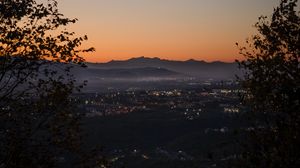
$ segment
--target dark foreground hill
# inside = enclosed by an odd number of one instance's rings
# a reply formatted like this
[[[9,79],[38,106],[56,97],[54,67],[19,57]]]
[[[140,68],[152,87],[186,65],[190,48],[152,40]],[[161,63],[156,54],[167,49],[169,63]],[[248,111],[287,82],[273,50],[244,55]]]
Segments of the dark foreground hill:
[[[119,68],[103,69],[91,67],[84,68],[78,67],[76,67],[73,71],[75,75],[79,78],[84,78],[87,80],[95,80],[100,79],[104,80],[105,79],[109,80],[113,79],[128,80],[136,79],[157,78],[172,78],[170,77],[177,78],[183,77],[186,76],[182,74],[177,72],[172,71],[167,69],[154,67],[129,68]]]

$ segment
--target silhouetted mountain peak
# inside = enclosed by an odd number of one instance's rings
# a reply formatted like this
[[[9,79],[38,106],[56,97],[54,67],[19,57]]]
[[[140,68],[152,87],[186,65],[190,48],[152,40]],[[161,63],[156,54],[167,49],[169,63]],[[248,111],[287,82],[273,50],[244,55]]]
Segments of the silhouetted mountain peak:
[[[141,56],[141,57],[132,58],[128,60],[118,61],[111,61],[107,63],[93,64],[89,67],[99,69],[126,69],[141,68],[150,67],[157,68],[161,68],[176,72],[190,76],[193,76],[203,78],[226,79],[231,78],[235,78],[235,74],[238,74],[238,67],[236,63],[227,63],[218,61],[214,62],[208,62],[191,59],[184,61],[180,61],[161,59],[157,57],[153,57],[153,58]]]
[[[186,60],[186,62],[198,62],[194,59],[188,59],[190,60]]]
[[[161,61],[161,59],[157,57],[152,58],[143,56],[139,57],[135,57],[128,60],[126,61],[131,62],[144,62],[151,61],[149,62],[154,61]]]

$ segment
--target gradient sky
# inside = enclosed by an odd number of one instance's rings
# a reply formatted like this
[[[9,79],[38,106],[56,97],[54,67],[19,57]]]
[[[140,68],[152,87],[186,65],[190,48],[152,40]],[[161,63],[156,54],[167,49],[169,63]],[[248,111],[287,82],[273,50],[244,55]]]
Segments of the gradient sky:
[[[277,4],[279,4],[279,0],[59,0],[59,8],[63,14],[69,17],[74,17],[80,19],[77,24],[70,26],[70,30],[77,32],[80,35],[87,34],[90,40],[83,45],[96,47],[96,52],[85,56],[86,60],[92,62],[104,62],[112,60],[122,60],[134,57],[142,56],[151,57],[159,57],[164,59],[181,60],[194,59],[198,60],[213,61],[219,60],[224,61],[233,61],[241,58],[235,45],[236,42],[243,42],[249,36],[255,32],[253,26],[257,19],[261,15],[270,15]]]

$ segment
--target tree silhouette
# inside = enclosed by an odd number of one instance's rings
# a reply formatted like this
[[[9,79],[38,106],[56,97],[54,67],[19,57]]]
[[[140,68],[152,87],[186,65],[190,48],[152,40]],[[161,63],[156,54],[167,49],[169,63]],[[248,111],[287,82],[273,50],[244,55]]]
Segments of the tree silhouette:
[[[38,3],[34,0],[1,0],[0,3],[0,167],[10,168],[27,167],[38,167],[42,168],[51,167],[57,167],[63,160],[68,157],[74,160],[82,155],[80,129],[80,121],[82,114],[77,111],[70,96],[75,90],[79,90],[82,86],[77,84],[75,79],[71,72],[71,65],[80,66],[84,66],[84,59],[79,55],[84,52],[90,52],[94,50],[93,48],[85,49],[80,49],[81,43],[87,39],[87,37],[75,37],[75,33],[67,31],[66,26],[76,22],[77,20],[64,17],[58,10],[56,0],[48,0],[47,3]],[[94,163],[76,164],[72,166],[89,166],[94,167],[98,164],[104,163],[95,161]]]
[[[274,13],[270,19],[264,16],[260,17],[258,23],[254,26],[258,29],[259,34],[246,41],[248,47],[240,47],[241,54],[245,56],[246,60],[238,62],[245,73],[244,78],[240,79],[242,85],[246,92],[243,96],[243,102],[252,109],[249,112],[252,125],[248,130],[246,143],[243,143],[243,151],[239,158],[239,162],[235,162],[237,167],[287,167],[291,168],[300,166],[300,110],[300,73],[299,69],[300,53],[300,14],[297,10],[297,0],[281,0],[280,5],[274,9]]]

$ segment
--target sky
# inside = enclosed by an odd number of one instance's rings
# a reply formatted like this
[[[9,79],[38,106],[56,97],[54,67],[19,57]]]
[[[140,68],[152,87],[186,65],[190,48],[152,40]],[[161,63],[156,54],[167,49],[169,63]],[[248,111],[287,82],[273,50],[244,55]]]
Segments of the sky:
[[[59,9],[65,16],[80,19],[75,25],[69,26],[69,30],[74,31],[79,35],[88,35],[89,39],[82,47],[87,47],[91,46],[96,48],[96,52],[91,53],[84,56],[88,62],[106,62],[112,60],[125,60],[134,57],[144,56],[147,57],[158,57],[163,59],[176,60],[186,60],[190,59],[210,61],[220,61],[231,62],[237,59],[242,59],[242,56],[238,54],[238,49],[235,45],[236,42],[244,42],[246,38],[255,33],[254,25],[260,15],[265,15],[270,16],[274,8],[279,4],[279,0],[59,0]]]

